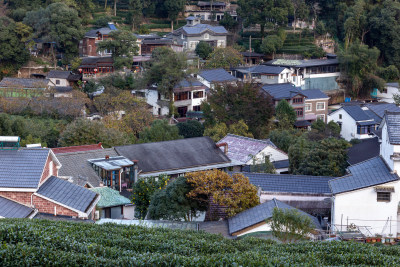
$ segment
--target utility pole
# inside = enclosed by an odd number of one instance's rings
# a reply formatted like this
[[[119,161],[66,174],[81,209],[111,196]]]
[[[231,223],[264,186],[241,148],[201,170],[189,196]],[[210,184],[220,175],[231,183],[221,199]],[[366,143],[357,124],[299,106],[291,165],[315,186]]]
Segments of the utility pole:
[[[249,50],[251,54],[252,51],[252,37],[250,34],[249,41]]]

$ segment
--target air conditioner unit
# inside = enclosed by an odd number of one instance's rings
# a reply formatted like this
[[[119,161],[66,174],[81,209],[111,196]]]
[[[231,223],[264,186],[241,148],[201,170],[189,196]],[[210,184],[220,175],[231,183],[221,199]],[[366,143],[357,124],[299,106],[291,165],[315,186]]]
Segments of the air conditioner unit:
[[[95,212],[95,220],[99,220],[100,218],[100,214],[98,210],[96,211]]]

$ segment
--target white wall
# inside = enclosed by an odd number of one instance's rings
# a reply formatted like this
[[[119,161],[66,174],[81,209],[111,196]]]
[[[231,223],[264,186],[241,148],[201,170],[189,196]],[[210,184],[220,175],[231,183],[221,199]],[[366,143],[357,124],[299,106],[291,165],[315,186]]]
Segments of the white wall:
[[[332,121],[337,122],[341,122],[342,125],[340,134],[345,140],[349,141],[354,138],[359,139],[365,139],[374,137],[367,134],[357,134],[357,125],[355,120],[346,112],[342,109],[339,110],[334,112],[328,115],[328,122]],[[339,118],[340,113],[342,115],[342,119]]]
[[[49,78],[50,82],[54,84],[54,86],[61,86],[65,87],[66,86],[70,86],[69,81],[68,83],[67,79],[53,78]],[[58,85],[56,82],[58,79],[60,82]]]
[[[386,163],[392,171],[396,171],[399,175],[400,173],[400,162],[398,161],[392,161],[391,156],[395,153],[400,153],[400,145],[393,145],[389,143],[389,139],[387,129],[387,125],[385,122],[384,125],[382,129],[382,140],[380,148],[380,154],[385,161]]]
[[[391,202],[377,202],[377,194],[373,186],[367,188],[335,195],[332,211],[332,223],[341,229],[339,225],[344,225],[341,230],[345,231],[347,223],[349,224],[353,223],[358,226],[365,226],[370,230],[371,234],[362,227],[360,229],[364,234],[369,235],[381,234],[383,231],[383,235],[394,234],[392,235],[397,236],[397,226],[398,206],[400,198],[400,182],[398,181],[382,184],[381,186],[395,187],[395,192],[391,194]],[[387,222],[388,218],[391,218],[391,222]]]
[[[160,115],[168,115],[169,113],[169,108],[168,106],[164,106],[162,107],[157,103],[158,99],[158,92],[157,90],[143,89],[141,90],[133,90],[130,92],[134,93],[139,92],[143,92],[145,93],[145,97],[146,103],[147,103],[153,107],[153,115],[159,115],[159,109],[160,107],[161,109],[161,113]]]
[[[249,230],[238,235],[236,236],[240,236],[251,233],[265,231],[271,231],[270,223],[266,223],[264,224],[259,226],[255,228]]]
[[[395,94],[399,94],[400,92],[398,88],[396,87],[390,86],[386,86],[387,92],[385,93],[378,90],[377,97],[382,99],[379,101],[381,101],[389,103],[394,103],[393,96]]]
[[[287,160],[288,159],[288,155],[282,151],[281,151],[270,146],[267,146],[260,152],[256,155],[255,154],[256,164],[260,164],[264,163],[264,157],[266,156],[270,156],[270,160],[271,162],[283,160]],[[251,159],[245,164],[248,165],[253,165],[253,159]]]
[[[324,201],[324,199],[331,197],[329,196],[314,195],[308,194],[310,195],[304,194],[299,194],[287,193],[289,194],[282,193],[270,192],[262,191],[260,197],[260,203],[263,203],[271,200],[275,198],[276,199],[283,202],[288,201]]]

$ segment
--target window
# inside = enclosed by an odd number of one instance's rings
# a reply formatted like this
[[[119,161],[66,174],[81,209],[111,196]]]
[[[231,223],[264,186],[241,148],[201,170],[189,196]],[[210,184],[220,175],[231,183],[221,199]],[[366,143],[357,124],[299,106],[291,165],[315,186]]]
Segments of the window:
[[[204,34],[204,39],[209,39],[209,34],[207,33]]]
[[[323,102],[317,102],[316,110],[324,110],[325,108],[325,103]]]
[[[373,126],[375,125],[370,125],[364,126],[357,125],[357,134],[367,134],[371,133],[372,129],[373,131],[375,127]]]
[[[299,104],[303,103],[303,98],[293,98],[292,103],[295,104]]]
[[[57,86],[58,85],[60,84],[60,80],[57,79],[56,82]]]
[[[317,117],[317,119],[324,121],[325,121],[325,115],[323,114],[318,114]]]
[[[281,74],[281,79],[283,79],[283,74]]]
[[[298,108],[294,109],[297,115],[297,117],[303,117],[303,108]]]
[[[377,201],[380,202],[390,202],[391,200],[391,193],[389,192],[377,192]]]
[[[197,106],[193,106],[193,111],[201,111],[201,106],[199,105]]]
[[[311,103],[307,103],[306,105],[305,103],[305,111],[307,112],[308,111],[312,111],[312,104]]]
[[[193,99],[198,98],[203,98],[204,96],[204,95],[203,91],[195,91],[197,92],[193,92]]]
[[[181,35],[181,39],[184,39],[184,35],[182,33]]]
[[[174,96],[174,101],[178,101],[191,99],[191,95],[190,92],[178,92],[180,93],[175,93]]]
[[[194,50],[199,42],[200,41],[193,41],[189,43],[190,45],[190,49],[193,49]]]
[[[184,49],[187,49],[187,42],[183,42],[183,45]]]
[[[339,119],[342,119],[342,114],[339,114]]]

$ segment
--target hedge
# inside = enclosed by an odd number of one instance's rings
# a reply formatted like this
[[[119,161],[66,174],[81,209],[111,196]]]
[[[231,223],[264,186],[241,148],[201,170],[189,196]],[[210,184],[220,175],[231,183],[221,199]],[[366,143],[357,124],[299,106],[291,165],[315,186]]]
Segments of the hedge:
[[[273,241],[251,238],[244,238],[240,240],[229,240],[220,235],[216,235],[186,230],[173,230],[158,228],[147,228],[136,226],[128,226],[109,224],[99,225],[71,222],[61,222],[41,220],[4,219],[0,221],[0,266],[71,266],[147,266],[151,265],[164,266],[265,266],[275,265],[284,266],[303,265],[308,266],[337,265],[400,265],[400,246],[375,247],[368,244],[361,244],[349,242],[311,242],[292,244],[278,244]]]

